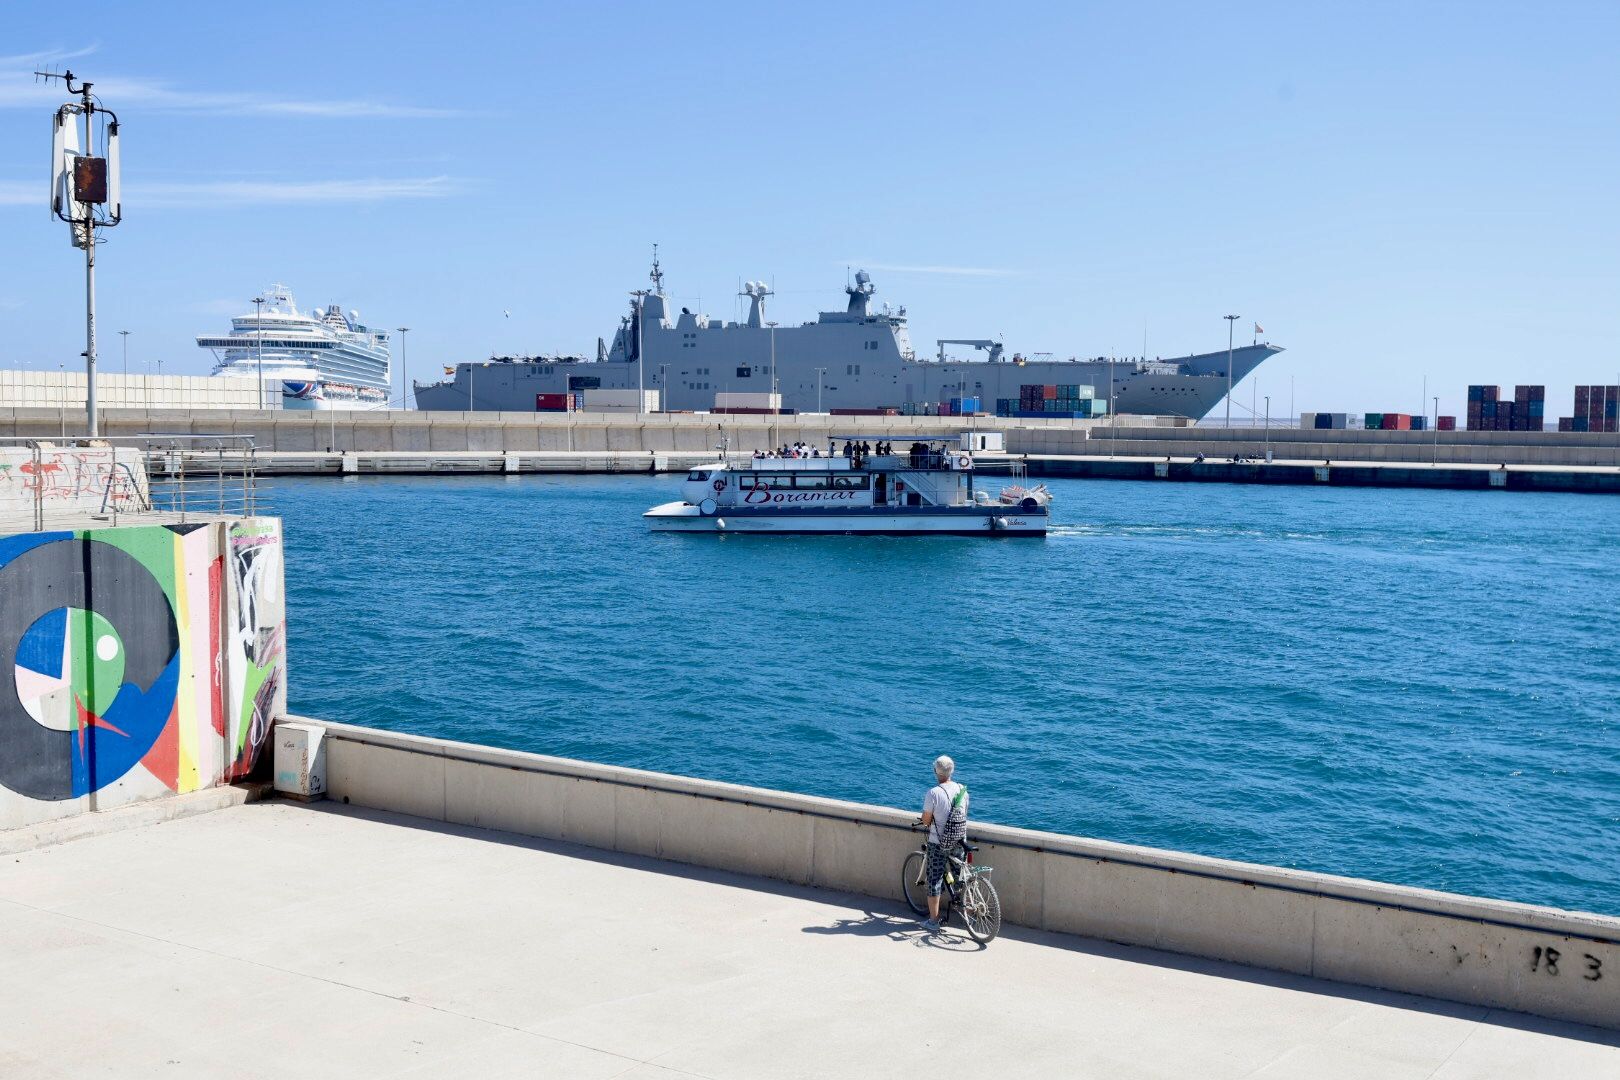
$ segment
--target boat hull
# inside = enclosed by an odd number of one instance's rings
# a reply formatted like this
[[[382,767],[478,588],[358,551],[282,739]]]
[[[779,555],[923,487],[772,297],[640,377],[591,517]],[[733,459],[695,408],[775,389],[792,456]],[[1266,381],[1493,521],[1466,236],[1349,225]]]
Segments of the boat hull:
[[[672,502],[654,508],[644,514],[652,531],[692,533],[778,535],[941,535],[994,537],[1044,537],[1049,514],[1044,506],[1031,510],[1008,507],[881,507],[855,510],[811,508],[794,509],[722,506],[709,513],[689,503]]]

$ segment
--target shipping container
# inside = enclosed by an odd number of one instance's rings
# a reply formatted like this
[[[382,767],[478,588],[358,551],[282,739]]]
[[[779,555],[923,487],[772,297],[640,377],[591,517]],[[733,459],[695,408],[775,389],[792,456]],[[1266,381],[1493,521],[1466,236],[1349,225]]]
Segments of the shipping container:
[[[781,407],[781,397],[780,393],[761,392],[722,392],[715,394],[714,405],[718,408],[755,408],[769,410]]]
[[[1452,431],[1456,430],[1456,416],[1443,415],[1438,417],[1437,424],[1437,429],[1444,431]]]
[[[603,388],[588,388],[583,391],[584,397],[583,408],[587,411],[635,411],[657,412],[659,407],[659,390],[646,390]]]

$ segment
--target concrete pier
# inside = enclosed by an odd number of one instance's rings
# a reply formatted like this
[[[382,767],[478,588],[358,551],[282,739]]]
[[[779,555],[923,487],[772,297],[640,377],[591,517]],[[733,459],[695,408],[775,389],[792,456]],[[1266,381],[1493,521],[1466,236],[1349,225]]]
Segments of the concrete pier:
[[[925,937],[899,902],[332,803],[247,805],[7,856],[0,878],[0,944],[9,988],[0,1015],[0,1072],[10,1080],[78,1078],[480,1078],[484,1080],[887,1078],[957,1067],[1013,1080],[1078,1076],[1127,1080],[1372,1077],[1382,1080],[1561,1080],[1620,1072],[1620,1036],[1580,1026],[1065,935],[1012,928],[983,950],[960,933]]]
[[[984,863],[995,866],[1005,919],[1013,924],[1465,1003],[1620,1029],[1620,919],[978,823],[972,829]],[[457,825],[494,828],[891,900],[898,895],[898,866],[915,843],[910,812],[341,725],[302,721],[325,729],[328,792],[336,799]],[[1548,955],[1556,956],[1552,975],[1544,967]]]
[[[1223,460],[1112,455],[982,455],[988,465],[1016,459],[1035,477],[1285,485],[1620,493],[1620,468],[1609,466],[1514,465],[1385,461],[1276,459],[1235,463]],[[552,473],[677,473],[721,458],[718,450],[696,451],[580,451],[254,452],[254,469],[261,476],[426,475]],[[188,475],[204,475],[223,466],[234,473],[244,466],[237,454],[199,455],[185,464]],[[747,461],[747,453],[732,453],[733,462]],[[997,476],[991,473],[985,483],[993,485]]]

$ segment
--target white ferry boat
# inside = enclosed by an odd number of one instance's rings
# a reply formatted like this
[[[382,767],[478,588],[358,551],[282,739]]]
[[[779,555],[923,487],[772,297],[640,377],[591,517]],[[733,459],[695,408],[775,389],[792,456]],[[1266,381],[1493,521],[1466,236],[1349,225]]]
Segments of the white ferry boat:
[[[745,463],[715,462],[689,471],[683,499],[655,507],[643,514],[653,531],[768,534],[910,535],[917,534],[1040,538],[1046,534],[1051,496],[1044,485],[1025,486],[1021,464],[1004,460],[993,465],[976,459],[976,451],[1001,451],[1000,433],[965,433],[958,437],[907,439],[875,444],[869,438],[839,437],[823,456],[755,456]],[[996,470],[1011,482],[994,495],[974,487],[975,476]]]
[[[388,406],[391,374],[388,332],[362,325],[357,311],[345,312],[336,304],[301,314],[289,290],[278,283],[264,294],[268,303],[260,310],[233,317],[230,334],[222,336],[198,335],[197,344],[214,352],[217,362],[213,374],[263,376],[265,407],[295,410],[380,409]]]

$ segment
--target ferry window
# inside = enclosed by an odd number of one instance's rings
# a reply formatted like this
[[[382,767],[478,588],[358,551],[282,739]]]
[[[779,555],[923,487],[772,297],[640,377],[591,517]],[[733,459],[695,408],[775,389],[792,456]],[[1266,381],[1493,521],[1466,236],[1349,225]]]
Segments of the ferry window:
[[[710,477],[710,473],[706,471],[695,470],[689,473],[688,480],[696,482],[707,481]]]
[[[824,490],[830,487],[829,478],[826,474],[802,474],[797,477],[796,487],[800,489]]]
[[[863,489],[867,487],[867,476],[863,474],[857,475],[850,475],[834,474],[831,478],[831,486],[836,489],[846,489],[850,490]]]

